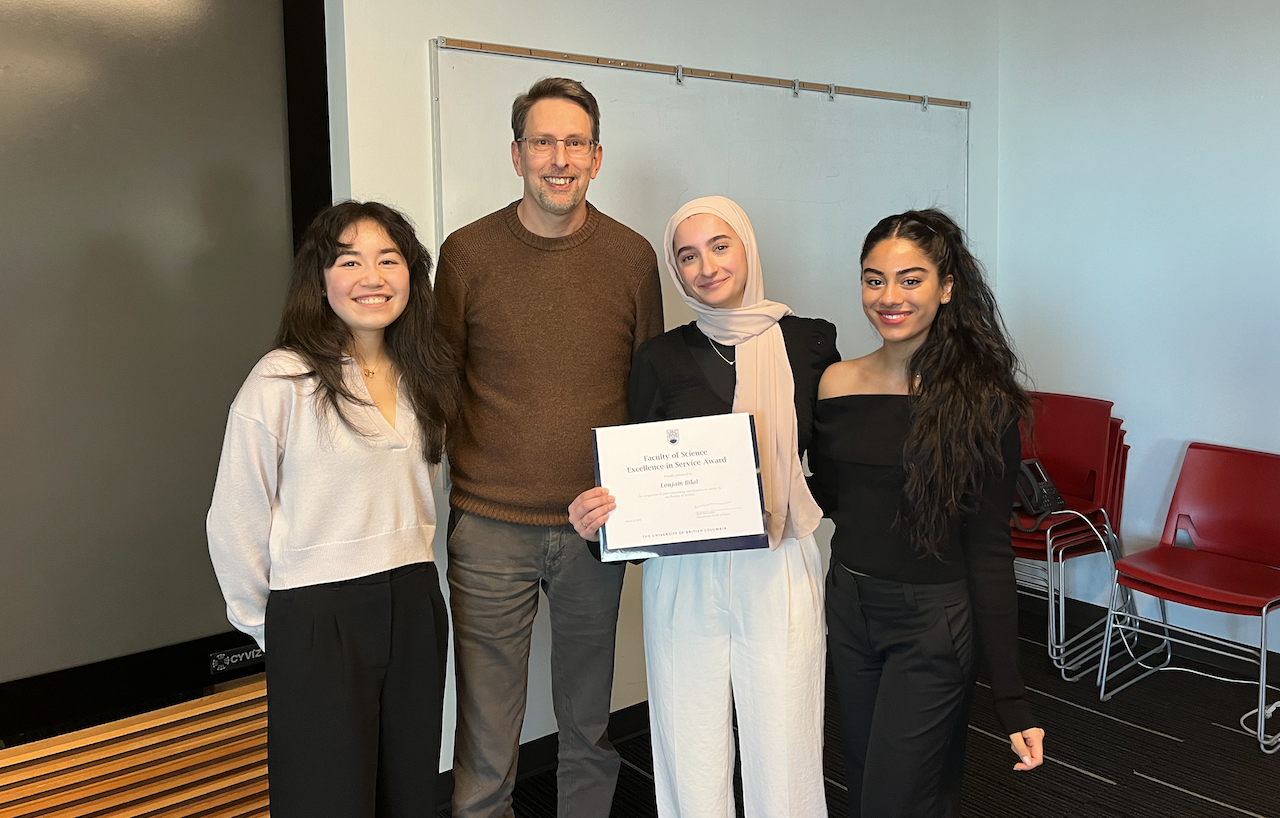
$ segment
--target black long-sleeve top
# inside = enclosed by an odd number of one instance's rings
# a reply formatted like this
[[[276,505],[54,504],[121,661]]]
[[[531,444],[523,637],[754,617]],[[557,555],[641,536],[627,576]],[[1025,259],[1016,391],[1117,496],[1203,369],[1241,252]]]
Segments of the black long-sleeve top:
[[[692,321],[649,340],[638,349],[632,364],[629,401],[631,422],[639,422],[704,416],[731,412],[736,373],[735,368],[710,357],[714,355],[707,338]],[[801,454],[810,446],[818,383],[827,366],[840,360],[835,341],[835,326],[826,320],[786,316],[778,321],[793,374],[799,450]]]
[[[810,482],[814,497],[837,526],[831,543],[833,558],[851,570],[878,578],[907,583],[935,584],[967,579],[978,637],[990,675],[997,717],[1009,734],[1036,726],[1018,669],[1017,599],[1009,524],[1015,482],[1021,455],[1017,424],[1011,424],[1002,439],[1003,468],[984,475],[977,507],[954,524],[939,547],[939,556],[931,556],[915,548],[893,524],[899,511],[906,478],[902,453],[910,422],[908,397],[897,395],[852,395],[818,400],[810,464],[814,474]]]

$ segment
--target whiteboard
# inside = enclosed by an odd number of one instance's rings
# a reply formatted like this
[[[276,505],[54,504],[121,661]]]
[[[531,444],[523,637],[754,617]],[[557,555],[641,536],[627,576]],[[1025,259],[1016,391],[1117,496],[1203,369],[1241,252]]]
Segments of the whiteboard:
[[[968,109],[811,92],[687,76],[678,84],[675,76],[444,47],[436,49],[434,114],[437,133],[437,239],[521,197],[522,187],[510,161],[512,100],[542,76],[564,76],[579,80],[597,97],[601,110],[602,169],[589,188],[588,201],[647,238],[663,260],[661,245],[667,220],[686,201],[703,195],[721,194],[737,201],[750,217],[757,233],[768,298],[788,304],[798,315],[824,317],[837,325],[841,352],[846,358],[869,352],[879,343],[861,310],[858,255],[864,235],[881,217],[906,210],[934,206],[944,209],[963,226],[967,218]],[[662,279],[668,328],[693,319],[664,273]]]

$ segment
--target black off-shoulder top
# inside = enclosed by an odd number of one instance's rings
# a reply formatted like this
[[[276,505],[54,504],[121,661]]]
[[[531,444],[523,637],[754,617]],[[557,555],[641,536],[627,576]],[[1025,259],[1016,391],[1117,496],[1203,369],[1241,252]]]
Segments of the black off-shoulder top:
[[[633,361],[630,383],[630,420],[634,422],[704,416],[731,412],[736,371],[721,360],[711,358],[714,354],[705,335],[691,322],[649,340],[638,349]],[[787,316],[778,321],[793,374],[799,453],[803,453],[810,446],[818,383],[827,366],[840,360],[836,345],[836,327],[826,320]]]
[[[809,451],[811,493],[837,526],[832,541],[832,559],[852,570],[878,578],[907,583],[935,584],[967,579],[978,636],[991,678],[997,716],[1007,732],[1014,733],[1035,726],[1018,669],[1017,598],[1009,524],[1016,476],[1021,456],[1017,424],[1011,424],[1002,439],[1003,468],[984,475],[976,509],[955,523],[939,548],[940,556],[930,556],[912,546],[894,524],[900,509],[906,476],[901,455],[910,424],[909,397],[900,395],[849,395],[816,401],[814,438]]]

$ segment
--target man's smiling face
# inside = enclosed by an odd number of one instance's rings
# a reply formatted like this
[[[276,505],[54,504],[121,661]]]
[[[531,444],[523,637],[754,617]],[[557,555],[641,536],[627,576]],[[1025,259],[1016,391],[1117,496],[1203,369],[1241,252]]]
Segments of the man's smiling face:
[[[536,102],[528,111],[523,137],[557,140],[550,153],[535,156],[526,143],[512,142],[512,158],[517,174],[524,179],[524,206],[533,205],[553,219],[562,218],[585,206],[585,198],[589,183],[596,175],[601,165],[602,149],[598,144],[585,156],[569,156],[562,139],[575,138],[588,141],[592,139],[591,119],[586,110],[569,100],[558,98],[548,98]]]

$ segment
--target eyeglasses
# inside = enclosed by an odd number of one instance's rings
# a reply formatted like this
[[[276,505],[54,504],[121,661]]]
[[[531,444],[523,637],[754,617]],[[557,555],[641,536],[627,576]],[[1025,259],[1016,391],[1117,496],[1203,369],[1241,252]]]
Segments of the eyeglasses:
[[[556,139],[549,136],[531,136],[515,140],[516,142],[523,143],[531,155],[542,156],[551,154],[555,149],[557,143],[563,142],[566,154],[572,157],[579,158],[590,155],[597,143],[593,140],[586,139],[581,137],[572,137],[561,139]]]

